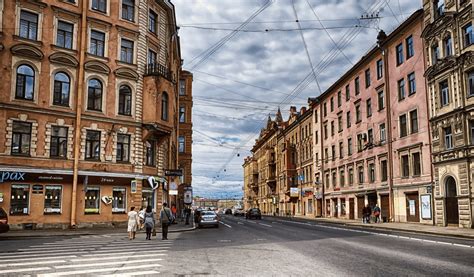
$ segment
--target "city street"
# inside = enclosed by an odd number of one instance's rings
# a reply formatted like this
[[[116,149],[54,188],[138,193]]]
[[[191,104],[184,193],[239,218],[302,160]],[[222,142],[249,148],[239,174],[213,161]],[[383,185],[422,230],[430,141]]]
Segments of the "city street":
[[[362,275],[366,276],[383,275],[474,275],[474,241],[461,239],[372,230],[366,230],[300,220],[266,217],[262,220],[247,220],[241,217],[223,216],[220,228],[204,228],[189,232],[173,233],[169,235],[170,241],[153,240],[145,242],[143,233],[134,241],[129,241],[125,234],[95,235],[72,237],[33,238],[17,240],[13,239],[1,241],[0,260],[0,275],[38,275],[45,274],[49,276],[72,275],[155,275],[159,273],[165,275],[248,275],[269,276],[296,275],[303,276],[314,275],[335,276]]]

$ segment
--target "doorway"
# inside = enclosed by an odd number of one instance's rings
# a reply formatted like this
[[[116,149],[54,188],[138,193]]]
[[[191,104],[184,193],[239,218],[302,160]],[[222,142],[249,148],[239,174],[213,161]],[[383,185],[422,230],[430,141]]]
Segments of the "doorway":
[[[322,199],[317,199],[316,202],[316,216],[318,217],[322,217],[322,208],[323,204]]]
[[[349,219],[355,219],[354,210],[355,207],[354,198],[349,198]]]
[[[446,180],[446,185],[445,189],[446,193],[446,214],[447,224],[454,224],[458,225],[459,223],[459,217],[458,202],[457,195],[456,182],[454,178],[450,176]]]
[[[386,195],[380,195],[381,205],[381,218],[382,218],[384,222],[388,222],[391,216],[390,213],[390,205],[389,196],[388,194]]]
[[[365,206],[365,197],[363,196],[359,196],[361,197],[357,197],[357,218],[361,219],[363,216],[363,209]]]
[[[412,193],[406,193],[406,208],[407,222],[418,222],[420,221],[419,216],[419,197],[418,192],[414,192]]]

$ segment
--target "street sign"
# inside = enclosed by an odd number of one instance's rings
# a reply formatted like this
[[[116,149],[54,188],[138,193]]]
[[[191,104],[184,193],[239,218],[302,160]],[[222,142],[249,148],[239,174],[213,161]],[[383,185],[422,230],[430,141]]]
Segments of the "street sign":
[[[183,175],[182,170],[183,169],[168,169],[166,170],[165,171],[165,176],[181,176]]]
[[[193,201],[192,196],[192,187],[189,186],[184,188],[184,204],[191,205]]]

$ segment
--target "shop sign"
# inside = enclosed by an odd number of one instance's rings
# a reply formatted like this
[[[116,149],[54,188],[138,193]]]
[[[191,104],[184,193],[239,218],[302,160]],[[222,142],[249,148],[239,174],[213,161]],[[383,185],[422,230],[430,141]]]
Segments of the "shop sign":
[[[111,204],[113,200],[111,196],[104,196],[101,198],[102,202],[106,205],[110,205]]]
[[[191,205],[193,201],[192,198],[192,187],[189,186],[184,188],[184,204]]]
[[[178,195],[178,190],[171,190],[170,188],[169,193],[169,195]]]
[[[154,176],[149,176],[147,179],[147,181],[150,187],[154,190],[157,190],[155,189],[159,188],[159,184],[156,180]]]
[[[43,194],[43,185],[36,184],[32,186],[32,193],[35,194]]]
[[[137,182],[136,180],[132,180],[130,183],[131,189],[131,193],[136,193],[137,191]]]
[[[0,172],[0,183],[2,183],[8,181],[25,181],[25,172],[15,172],[4,171]]]
[[[168,169],[166,170],[165,171],[165,176],[181,176],[183,175],[182,170],[183,169]]]
[[[422,219],[432,219],[431,210],[431,194],[423,194],[425,195],[421,195],[421,215]]]
[[[290,197],[298,197],[300,193],[300,189],[298,188],[290,188]]]

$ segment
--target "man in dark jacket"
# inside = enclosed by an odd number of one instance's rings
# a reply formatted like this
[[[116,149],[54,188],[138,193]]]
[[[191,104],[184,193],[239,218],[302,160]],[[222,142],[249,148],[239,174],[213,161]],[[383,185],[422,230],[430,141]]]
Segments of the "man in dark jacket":
[[[167,240],[168,230],[169,225],[170,225],[173,220],[173,217],[170,209],[168,208],[167,207],[167,203],[163,203],[163,207],[161,211],[160,212],[160,220],[162,228],[162,240]]]

